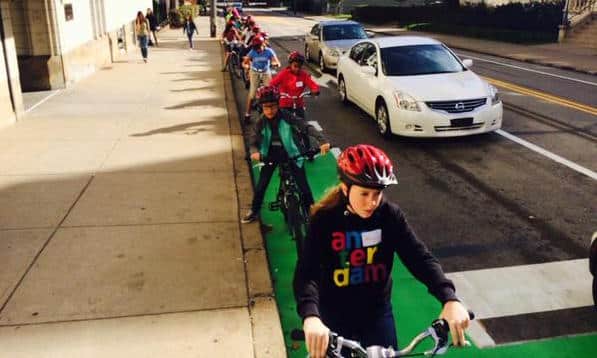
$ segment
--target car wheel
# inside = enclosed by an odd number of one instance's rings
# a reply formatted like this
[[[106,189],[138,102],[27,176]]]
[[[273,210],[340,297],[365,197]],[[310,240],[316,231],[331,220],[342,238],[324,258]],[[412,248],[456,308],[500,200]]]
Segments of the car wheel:
[[[319,56],[319,65],[322,72],[326,72],[326,67],[324,58],[322,53],[320,51]]]
[[[343,104],[347,105],[349,102],[347,95],[346,87],[344,78],[341,76],[339,77],[338,86],[338,92],[340,99],[341,100]]]
[[[376,119],[378,130],[382,137],[386,138],[390,138],[392,134],[389,119],[389,114],[386,106],[384,102],[382,102],[377,105],[376,112]]]

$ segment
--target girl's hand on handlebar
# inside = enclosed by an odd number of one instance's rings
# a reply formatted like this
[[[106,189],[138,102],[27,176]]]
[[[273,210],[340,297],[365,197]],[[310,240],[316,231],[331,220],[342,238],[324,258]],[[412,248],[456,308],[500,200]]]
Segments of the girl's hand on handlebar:
[[[261,160],[261,156],[259,152],[254,152],[256,153],[252,153],[250,157],[253,160],[259,162]]]
[[[468,311],[459,301],[447,301],[445,304],[439,318],[448,322],[454,346],[462,347],[466,345],[464,331],[468,328],[470,320]]]
[[[312,316],[305,319],[303,325],[303,330],[305,334],[305,339],[309,355],[313,358],[325,358],[329,342],[329,335],[330,331],[328,327],[324,325],[319,317]]]
[[[325,143],[320,146],[321,155],[323,155],[327,154],[330,150],[330,143]]]

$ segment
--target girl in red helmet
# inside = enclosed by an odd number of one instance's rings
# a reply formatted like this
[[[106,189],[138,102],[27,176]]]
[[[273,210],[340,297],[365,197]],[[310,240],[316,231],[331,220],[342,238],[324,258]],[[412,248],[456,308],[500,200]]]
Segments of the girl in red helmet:
[[[427,287],[429,291],[443,306],[440,316],[449,323],[453,342],[457,347],[465,344],[464,331],[470,322],[467,310],[458,300],[453,283],[445,276],[438,261],[415,235],[399,207],[383,198],[383,188],[398,183],[390,159],[383,151],[370,145],[361,144],[345,149],[338,159],[339,185],[322,200],[313,206],[308,239],[297,263],[294,280],[294,287],[298,313],[302,317],[307,347],[311,358],[325,357],[330,330],[350,339],[356,339],[364,346],[376,345],[398,347],[390,297],[392,284],[391,274],[395,253],[399,257],[412,274]]]
[[[289,97],[300,96],[308,87],[313,95],[319,95],[319,86],[312,78],[309,73],[302,69],[305,59],[303,55],[297,51],[292,51],[288,57],[288,66],[280,72],[270,81],[270,85],[278,87],[281,93],[286,93]],[[302,98],[296,98],[296,110],[294,114],[305,120],[305,105]],[[283,96],[280,100],[280,108],[288,110],[293,110],[295,100]]]

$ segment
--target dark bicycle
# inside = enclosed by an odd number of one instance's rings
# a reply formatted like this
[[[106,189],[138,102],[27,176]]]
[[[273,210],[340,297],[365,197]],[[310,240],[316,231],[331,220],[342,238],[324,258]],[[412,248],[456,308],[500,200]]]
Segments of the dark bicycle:
[[[298,99],[302,98],[309,97],[311,96],[311,92],[308,90],[302,93],[298,96],[292,96],[287,93],[281,92],[280,95],[281,98],[285,98],[293,100],[293,104],[292,108],[287,108],[287,110],[291,112],[293,116],[301,118],[304,120],[306,120],[304,113],[305,113],[306,106],[299,107],[297,104]],[[299,113],[299,109],[302,109],[303,114]]]
[[[238,40],[234,40],[227,43],[229,47],[231,52],[228,62],[228,69],[230,73],[231,77],[241,78],[241,73],[243,70],[241,62],[240,54],[241,50],[241,44]]]
[[[449,324],[443,319],[435,319],[431,325],[418,335],[403,349],[396,351],[391,347],[371,346],[364,348],[356,341],[347,339],[331,331],[326,358],[343,358],[342,350],[347,350],[352,358],[387,358],[404,357],[444,355],[452,345],[449,341],[448,337],[449,331]],[[434,345],[432,349],[422,352],[413,353],[416,347],[428,338],[432,338]],[[305,336],[303,330],[295,330],[291,332],[291,338],[295,340],[304,340]],[[473,320],[475,316],[473,312],[469,311],[470,320]],[[471,345],[467,340],[466,345]]]
[[[297,254],[301,252],[307,233],[307,229],[309,214],[304,205],[300,190],[292,173],[290,167],[290,163],[302,158],[315,158],[320,150],[310,149],[298,155],[279,162],[265,161],[256,165],[260,166],[278,164],[280,180],[279,190],[276,197],[276,201],[269,203],[269,209],[273,211],[281,210],[287,224],[290,233],[295,242],[297,250]]]

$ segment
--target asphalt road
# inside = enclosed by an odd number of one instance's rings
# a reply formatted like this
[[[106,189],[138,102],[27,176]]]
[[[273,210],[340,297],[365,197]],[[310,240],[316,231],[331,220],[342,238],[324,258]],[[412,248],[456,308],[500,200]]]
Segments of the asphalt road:
[[[396,163],[400,184],[387,189],[386,196],[400,204],[418,234],[441,260],[445,270],[450,272],[567,260],[586,257],[591,233],[597,229],[596,212],[597,187],[594,180],[495,133],[452,139],[412,139],[401,137],[384,140],[377,134],[375,122],[354,105],[345,106],[338,100],[334,73],[321,74],[312,63],[309,69],[322,87],[322,96],[309,100],[307,115],[309,120],[317,120],[332,143],[342,148],[357,143],[369,143],[383,148]],[[503,130],[594,171],[597,170],[596,119],[593,115],[527,95],[501,90],[505,106]],[[597,105],[596,79],[590,76],[467,52],[456,51],[463,58],[474,57],[475,63],[473,69],[477,74],[591,106]],[[258,22],[273,37],[273,46],[282,61],[291,50],[303,50],[302,34],[313,25],[311,20],[277,16],[258,17]],[[235,86],[239,108],[244,109],[246,92],[236,80]],[[529,71],[525,69],[553,74],[559,77]]]
[[[308,99],[307,119],[317,121],[332,144],[341,148],[358,143],[369,143],[383,148],[396,164],[399,185],[386,189],[384,195],[401,206],[414,230],[440,260],[445,271],[458,276],[481,274],[483,278],[475,283],[466,280],[457,282],[458,292],[465,292],[467,305],[481,310],[479,317],[492,345],[597,332],[597,317],[590,314],[590,276],[586,262],[577,260],[587,258],[591,235],[597,228],[597,187],[594,173],[597,169],[597,77],[465,51],[456,50],[458,57],[474,59],[473,71],[498,87],[504,104],[503,132],[448,139],[415,139],[396,136],[387,141],[378,135],[375,121],[354,105],[343,105],[338,98],[335,73],[321,73],[315,63],[306,66],[323,90],[318,99]],[[313,20],[256,12],[258,23],[271,35],[273,47],[283,62],[291,50],[304,51],[303,35],[315,24]],[[235,90],[240,111],[244,110],[247,91],[235,80]],[[557,265],[568,265],[572,271],[558,272]]]

